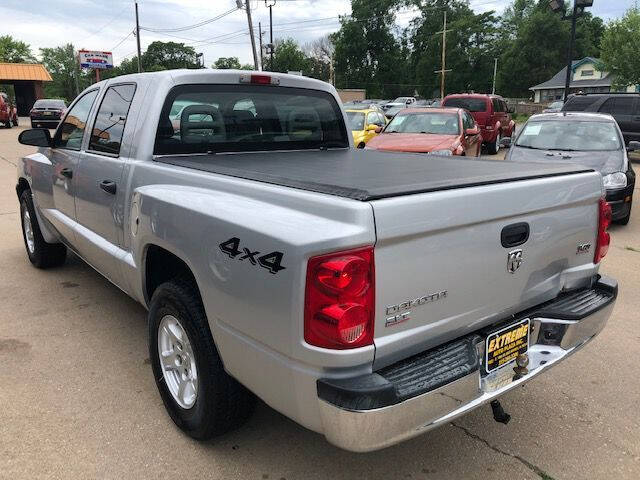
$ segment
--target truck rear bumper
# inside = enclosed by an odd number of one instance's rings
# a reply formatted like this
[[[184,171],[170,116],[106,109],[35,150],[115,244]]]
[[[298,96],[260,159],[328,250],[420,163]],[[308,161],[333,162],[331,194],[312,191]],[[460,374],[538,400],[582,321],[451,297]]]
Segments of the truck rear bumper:
[[[329,442],[346,450],[362,452],[384,448],[423,433],[428,430],[447,423],[525,383],[575,352],[596,336],[604,327],[614,306],[617,295],[617,281],[601,276],[592,288],[563,295],[550,302],[510,320],[506,325],[525,318],[530,318],[529,358],[528,373],[517,375],[509,364],[489,374],[485,373],[484,358],[485,341],[482,332],[459,339],[445,346],[401,362],[369,375],[345,380],[318,380],[319,402],[324,434]],[[424,378],[419,378],[421,372],[425,372]]]

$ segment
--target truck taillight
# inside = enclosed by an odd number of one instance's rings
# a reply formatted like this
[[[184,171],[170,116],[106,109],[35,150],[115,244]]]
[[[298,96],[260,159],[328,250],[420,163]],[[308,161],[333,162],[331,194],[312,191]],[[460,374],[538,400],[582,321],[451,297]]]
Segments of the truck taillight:
[[[359,249],[322,255],[310,258],[307,265],[304,320],[304,337],[306,342],[315,346],[333,349],[347,349],[365,346],[373,343],[375,303],[375,275],[373,246]]]
[[[602,258],[607,254],[610,243],[610,235],[607,231],[612,219],[612,214],[611,207],[604,198],[600,198],[599,203],[599,214],[598,229],[596,241],[596,246],[594,256],[594,263],[599,263]]]

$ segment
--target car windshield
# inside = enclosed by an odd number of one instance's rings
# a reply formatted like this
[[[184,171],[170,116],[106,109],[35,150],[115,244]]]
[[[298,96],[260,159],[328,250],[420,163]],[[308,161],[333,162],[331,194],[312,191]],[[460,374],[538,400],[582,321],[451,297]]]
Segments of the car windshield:
[[[459,122],[457,114],[432,112],[414,112],[416,113],[399,114],[395,116],[387,126],[385,130],[386,133],[419,133],[434,134],[455,135],[459,134]]]
[[[614,123],[607,121],[581,121],[550,120],[546,121],[529,121],[524,127],[515,144],[516,146],[535,149],[573,151],[606,151],[619,150],[621,146],[619,135]]]
[[[364,130],[365,113],[347,111],[346,113],[350,126],[351,130]]]
[[[158,155],[229,152],[288,150],[297,149],[348,148],[349,143],[341,109],[331,94],[323,91],[285,87],[269,87],[254,85],[181,85],[173,89],[168,96],[162,110],[157,131],[154,153]]]
[[[34,108],[66,108],[66,106],[63,100],[51,99],[40,99],[42,100],[37,100],[34,104]]]
[[[463,108],[471,112],[485,112],[487,107],[487,103],[485,99],[481,98],[471,98],[460,97],[456,98],[449,98],[444,101],[444,106],[448,107],[452,107]]]
[[[548,108],[553,109],[561,109],[563,105],[564,102],[562,101],[556,101],[552,103],[551,103]]]
[[[409,97],[399,97],[392,101],[394,102],[391,103],[406,103],[409,99]]]

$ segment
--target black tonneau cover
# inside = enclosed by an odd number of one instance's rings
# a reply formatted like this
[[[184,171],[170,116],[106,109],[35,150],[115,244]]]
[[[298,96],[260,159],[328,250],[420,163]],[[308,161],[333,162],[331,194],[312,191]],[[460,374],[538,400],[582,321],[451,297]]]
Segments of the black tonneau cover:
[[[240,178],[365,201],[419,193],[539,178],[593,171],[588,168],[567,164],[557,165],[470,159],[463,158],[351,149],[343,150],[278,152],[265,152],[154,157],[157,162]]]

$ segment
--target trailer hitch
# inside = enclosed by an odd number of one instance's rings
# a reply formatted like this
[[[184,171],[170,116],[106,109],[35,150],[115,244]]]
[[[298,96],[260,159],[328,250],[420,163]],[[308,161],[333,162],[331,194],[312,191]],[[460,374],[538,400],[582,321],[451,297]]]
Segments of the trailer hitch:
[[[506,425],[510,421],[511,417],[508,413],[506,413],[498,400],[494,400],[490,402],[490,404],[492,409],[493,417],[496,422],[502,423]]]

